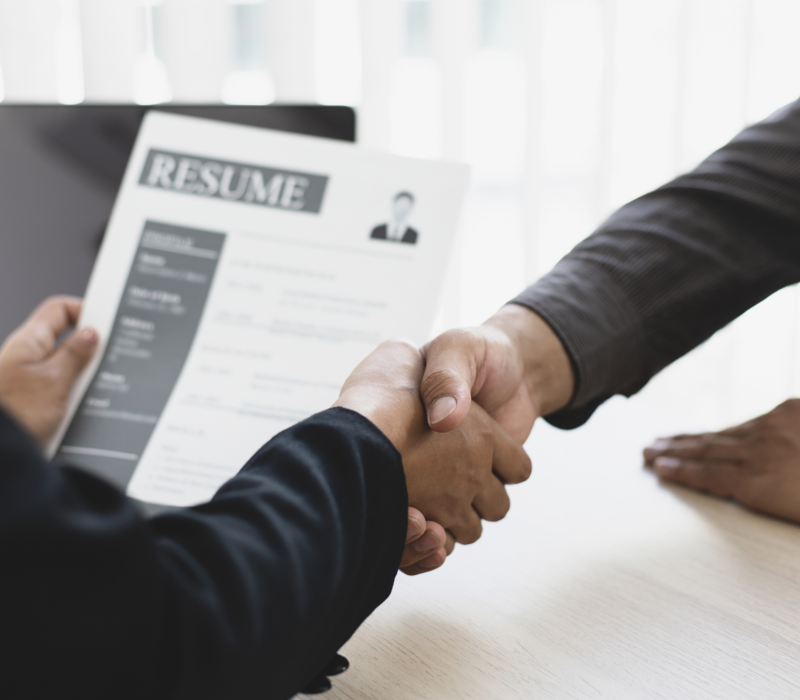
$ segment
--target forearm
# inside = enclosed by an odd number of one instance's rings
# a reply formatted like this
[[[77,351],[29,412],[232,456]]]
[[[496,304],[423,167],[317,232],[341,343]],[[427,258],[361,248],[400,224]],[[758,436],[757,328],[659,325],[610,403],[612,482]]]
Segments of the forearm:
[[[717,330],[779,288],[800,280],[800,103],[796,103],[772,119],[748,129],[690,173],[622,208],[544,277],[514,300],[539,314],[562,341],[575,369],[575,390],[567,410],[550,417],[551,421],[566,428],[581,424],[601,402],[616,393],[631,395],[640,389],[655,373],[708,338]]]
[[[389,595],[405,541],[407,500],[400,456],[372,424],[350,411],[335,409],[298,424],[266,445],[208,505],[176,517],[167,516],[156,523],[159,535],[183,542],[187,554],[207,576],[229,587],[214,606],[199,611],[189,602],[191,615],[205,615],[213,633],[197,641],[184,629],[175,629],[186,653],[199,660],[215,649],[228,698],[235,679],[250,677],[249,685],[241,683],[242,698],[258,692],[269,698],[290,697],[322,667],[371,612]],[[225,539],[201,536],[209,531],[208,520],[225,522]],[[231,630],[251,654],[244,655],[224,642]],[[199,693],[207,682],[202,677],[190,690]],[[201,535],[195,546],[193,532]]]
[[[550,326],[538,314],[523,306],[516,304],[509,304],[499,310],[485,324],[498,329],[506,334],[520,354],[523,371],[523,379],[536,406],[538,415],[546,416],[559,410],[568,404],[574,392],[575,378],[570,359],[562,342]]]
[[[144,522],[127,499],[103,483],[77,470],[54,470],[33,452],[4,458],[21,463],[0,481],[0,507],[6,515],[0,533],[7,545],[13,533],[16,546],[4,548],[7,567],[15,572],[0,584],[4,599],[16,601],[2,616],[4,633],[17,641],[14,669],[6,678],[13,688],[15,679],[32,695],[56,678],[60,688],[80,687],[83,698],[100,697],[112,686],[116,697],[171,697],[288,698],[311,679],[363,620],[390,592],[405,540],[407,500],[400,456],[377,429],[359,416],[339,408],[303,422],[269,442],[209,504]],[[30,675],[34,664],[49,668],[48,675]]]

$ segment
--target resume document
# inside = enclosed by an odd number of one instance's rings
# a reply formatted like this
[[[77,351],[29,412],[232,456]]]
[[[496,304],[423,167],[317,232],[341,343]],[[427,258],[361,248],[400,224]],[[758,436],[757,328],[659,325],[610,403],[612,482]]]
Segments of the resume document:
[[[279,431],[332,404],[349,372],[382,340],[401,335],[422,343],[430,332],[468,175],[466,166],[415,160],[368,152],[351,145],[151,111],[141,128],[86,295],[81,322],[99,330],[103,345],[72,394],[68,413],[50,453],[110,479],[143,502],[184,507],[205,502],[260,446]]]

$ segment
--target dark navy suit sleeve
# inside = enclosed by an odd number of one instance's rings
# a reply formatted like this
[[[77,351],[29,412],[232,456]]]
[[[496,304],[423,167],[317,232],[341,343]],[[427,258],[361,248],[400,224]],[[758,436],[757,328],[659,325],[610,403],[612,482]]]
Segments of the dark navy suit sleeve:
[[[361,623],[390,593],[403,549],[407,523],[407,497],[401,456],[370,421],[346,409],[333,409],[308,419],[272,439],[208,504],[144,520],[130,500],[112,486],[80,470],[49,465],[19,427],[0,411],[0,634],[3,638],[2,685],[4,697],[157,698],[289,699],[318,673]]]
[[[576,377],[576,391],[567,409],[547,418],[557,426],[568,428],[582,424],[603,401],[615,394],[632,395],[657,372],[710,337],[716,331],[782,287],[800,281],[800,99],[763,122],[751,126],[687,174],[619,209],[592,235],[570,252],[555,268],[513,301],[539,313],[560,337],[572,361]]]

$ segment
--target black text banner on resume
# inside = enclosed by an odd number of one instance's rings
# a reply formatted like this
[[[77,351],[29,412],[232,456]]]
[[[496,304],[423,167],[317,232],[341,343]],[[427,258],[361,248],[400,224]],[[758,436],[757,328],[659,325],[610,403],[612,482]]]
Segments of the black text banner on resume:
[[[139,183],[146,186],[205,197],[304,212],[319,213],[329,177],[321,175],[297,172],[268,167],[230,162],[198,156],[150,149]]]

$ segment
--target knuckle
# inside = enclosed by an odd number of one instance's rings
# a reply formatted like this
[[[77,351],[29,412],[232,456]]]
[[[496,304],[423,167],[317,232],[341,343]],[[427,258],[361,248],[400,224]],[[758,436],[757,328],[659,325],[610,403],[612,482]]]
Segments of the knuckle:
[[[708,433],[701,436],[695,446],[690,446],[687,452],[692,455],[701,458],[705,457],[714,444],[715,440],[715,435]]]
[[[448,350],[452,347],[462,348],[466,345],[470,345],[474,343],[475,339],[475,335],[473,330],[468,328],[457,328],[446,331],[440,335],[428,345],[431,350],[443,348]]]
[[[475,543],[482,536],[482,526],[479,520],[476,525],[471,525],[466,527],[461,531],[456,539],[458,543],[466,545]]]
[[[484,515],[484,519],[490,522],[497,522],[505,518],[510,509],[510,500],[504,489],[502,496],[498,496],[496,503],[492,504],[489,514]]]
[[[383,341],[380,346],[380,347],[393,350],[406,351],[410,350],[414,352],[418,352],[418,349],[410,339],[402,337],[396,337]]]
[[[507,482],[515,484],[522,483],[528,480],[532,474],[532,463],[530,457],[522,450],[512,465],[513,469],[510,475],[511,477]]]
[[[57,308],[63,306],[67,302],[67,297],[60,295],[51,295],[43,300],[36,311],[40,311],[47,310],[53,308]]]
[[[487,487],[493,474],[491,460],[483,460],[479,463],[470,465],[468,476],[471,487],[471,491],[475,493]]]
[[[27,324],[17,331],[18,335],[18,341],[27,346],[26,350],[31,356],[41,358],[47,357],[52,352],[52,338],[48,328],[43,324],[37,321]]]
[[[41,366],[38,372],[41,382],[47,386],[52,386],[59,383],[63,376],[60,370],[51,363],[46,363]]]
[[[433,517],[445,528],[452,523],[457,522],[461,504],[460,499],[457,495],[449,491],[437,504],[436,514]]]

